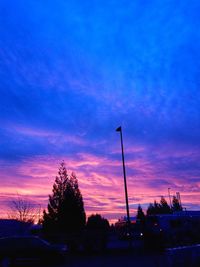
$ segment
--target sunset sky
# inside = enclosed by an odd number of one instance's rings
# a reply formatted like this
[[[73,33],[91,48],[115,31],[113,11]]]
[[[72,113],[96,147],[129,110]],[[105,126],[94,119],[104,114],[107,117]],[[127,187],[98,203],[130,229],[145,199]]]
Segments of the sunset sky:
[[[162,194],[168,201],[167,188],[171,187],[171,195],[180,192],[183,205],[186,209],[196,210],[200,209],[200,15],[200,0],[183,0],[179,1],[169,0],[130,1],[122,0],[62,0],[56,1],[28,0],[0,0],[0,183],[0,197],[1,217],[7,216],[10,204],[18,193],[36,205],[45,208],[60,162],[64,159],[69,172],[75,171],[84,200],[87,215],[98,212],[110,220],[117,219],[126,214],[121,156],[120,135],[114,130],[121,125],[123,130],[128,189],[131,217],[134,213],[140,203],[144,209],[155,199],[159,200]]]

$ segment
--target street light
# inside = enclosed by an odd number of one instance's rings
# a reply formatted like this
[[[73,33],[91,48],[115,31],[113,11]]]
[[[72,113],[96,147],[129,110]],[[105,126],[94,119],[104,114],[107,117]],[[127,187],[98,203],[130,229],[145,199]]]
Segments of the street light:
[[[170,204],[170,208],[172,208],[171,198],[170,191],[171,188],[168,188],[168,193]]]
[[[122,128],[121,126],[116,129],[117,132],[120,132],[121,143],[122,157],[123,170],[124,178],[124,185],[125,191],[126,207],[127,215],[128,229],[128,233],[130,236],[130,227],[131,225],[129,211],[128,195],[127,187],[126,178],[125,162],[124,157],[123,139],[122,134]]]

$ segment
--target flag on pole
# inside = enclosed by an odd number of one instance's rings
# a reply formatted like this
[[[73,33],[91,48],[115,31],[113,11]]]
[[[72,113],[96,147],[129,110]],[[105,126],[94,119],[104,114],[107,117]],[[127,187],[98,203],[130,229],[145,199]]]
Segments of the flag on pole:
[[[121,126],[116,129],[117,132],[121,132]]]

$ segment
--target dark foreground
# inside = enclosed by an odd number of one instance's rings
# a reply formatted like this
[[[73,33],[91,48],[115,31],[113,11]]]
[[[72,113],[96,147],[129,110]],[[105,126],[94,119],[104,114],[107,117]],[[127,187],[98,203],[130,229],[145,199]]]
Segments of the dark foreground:
[[[18,254],[16,255],[19,260],[13,261],[14,262],[5,261],[0,263],[0,266],[5,267],[20,267],[18,266],[35,267],[88,267],[92,266],[99,267],[133,267],[131,266],[140,267],[200,267],[200,244],[193,245],[187,246],[183,246],[174,248],[164,249],[160,251],[155,249],[153,246],[146,249],[135,242],[131,244],[131,247],[129,247],[130,243],[126,241],[118,241],[109,242],[107,249],[104,251],[93,251],[87,252],[83,250],[74,252],[67,251],[66,250],[62,257],[55,260],[51,260],[51,254],[52,253],[48,252],[41,262],[38,258],[33,259],[29,258],[22,258],[20,259]]]
[[[167,265],[164,265],[165,262],[162,255],[156,254],[137,254],[130,251],[119,251],[117,252],[109,252],[102,254],[91,255],[83,254],[72,254],[66,255],[65,263],[59,264],[47,262],[42,264],[38,262],[25,262],[21,263],[19,262],[12,265],[3,265],[7,267],[9,266],[16,267],[48,267],[91,267],[129,267],[135,266],[142,267],[167,267]]]
[[[65,262],[59,264],[47,262],[42,264],[38,262],[27,262],[19,263],[12,265],[0,265],[4,267],[13,266],[39,267],[86,267],[133,267],[194,267],[200,267],[200,253],[193,257],[194,249],[190,255],[183,250],[183,251],[173,254],[171,251],[159,252],[151,252],[137,251],[126,249],[128,250],[110,250],[104,253],[89,254],[81,253],[71,254],[73,253],[68,253],[65,257]]]
[[[132,266],[139,267],[200,267],[200,245],[195,246],[179,248],[166,250],[162,252],[149,252],[130,250],[109,251],[103,254],[89,255],[69,255],[65,264],[70,267],[86,267],[90,266],[101,267],[134,267]]]
[[[130,267],[134,266],[147,267],[157,267],[161,266],[164,267],[164,264],[163,255],[157,254],[151,254],[147,253],[143,254],[139,253],[135,253],[130,251],[125,251],[121,252],[119,251],[117,252],[108,252],[104,254],[98,255],[71,255],[67,258],[65,267],[66,266],[73,267],[88,267],[92,266],[99,267]]]

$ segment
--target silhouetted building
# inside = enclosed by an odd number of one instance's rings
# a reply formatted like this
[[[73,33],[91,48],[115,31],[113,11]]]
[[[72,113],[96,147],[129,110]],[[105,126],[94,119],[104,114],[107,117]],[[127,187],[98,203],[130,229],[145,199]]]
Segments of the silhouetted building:
[[[181,245],[187,244],[196,243],[200,242],[200,211],[179,211],[172,214],[153,215],[147,216],[146,223],[146,233],[152,236],[162,236],[163,240],[166,245]]]

